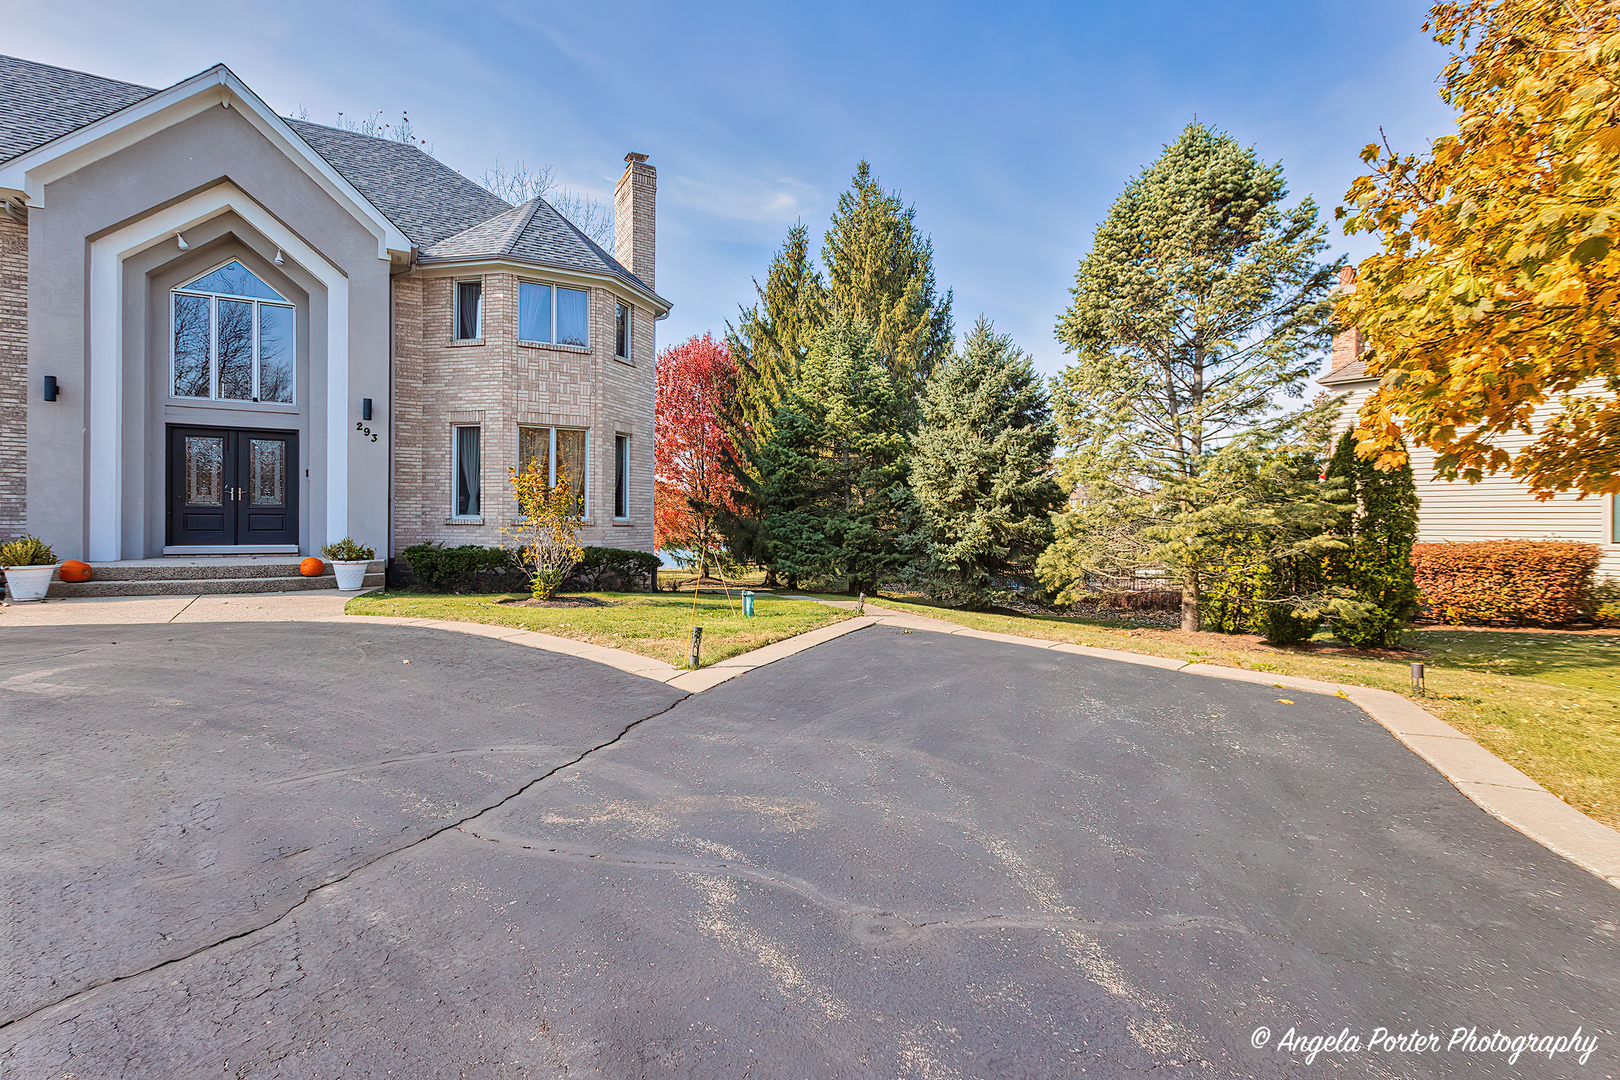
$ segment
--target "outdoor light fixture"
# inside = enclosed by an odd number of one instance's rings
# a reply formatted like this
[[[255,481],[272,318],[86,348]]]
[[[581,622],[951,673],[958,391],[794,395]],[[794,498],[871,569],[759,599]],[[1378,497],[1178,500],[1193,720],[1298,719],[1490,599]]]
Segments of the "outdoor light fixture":
[[[273,260],[274,265],[279,266],[284,265],[284,257],[280,248],[278,247]]]
[[[1411,662],[1410,667],[1411,688],[1415,694],[1422,694],[1425,688],[1424,683],[1424,664],[1420,662]]]
[[[54,376],[47,375],[43,377],[43,400],[47,402],[53,402],[57,400],[58,392],[58,379]]]
[[[371,420],[373,415],[372,398],[364,398],[362,402],[362,420],[367,421]]]
[[[180,232],[176,231],[176,237],[178,245],[181,250],[187,250],[190,246],[184,239]]]

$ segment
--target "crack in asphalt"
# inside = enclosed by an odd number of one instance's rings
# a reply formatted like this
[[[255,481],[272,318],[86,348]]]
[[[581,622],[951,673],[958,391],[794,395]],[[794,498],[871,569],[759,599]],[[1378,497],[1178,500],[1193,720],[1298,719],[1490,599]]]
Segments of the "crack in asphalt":
[[[525,838],[497,832],[482,832],[457,826],[459,832],[479,841],[516,847],[537,857],[612,865],[633,869],[740,878],[790,893],[844,918],[850,937],[867,942],[908,938],[937,929],[1081,929],[1103,933],[1122,933],[1185,930],[1208,930],[1250,936],[1249,928],[1217,917],[1177,913],[1134,919],[1095,918],[1066,913],[942,912],[901,912],[861,907],[827,893],[804,879],[733,861],[712,861],[659,855],[640,857],[610,854],[551,844],[522,843]]]
[[[243,931],[231,934],[182,954],[159,962],[137,971],[111,977],[81,988],[11,1019],[0,1021],[0,1032],[47,1011],[112,985],[141,977],[196,957],[209,951],[259,933],[279,924],[303,906],[318,893],[347,880],[356,874],[396,855],[443,835],[503,806],[564,770],[578,765],[591,755],[615,745],[639,725],[668,713],[693,696],[689,692],[661,709],[632,721],[613,737],[532,779],[502,798],[410,842],[388,850],[332,879],[311,887],[301,897],[272,919]]]

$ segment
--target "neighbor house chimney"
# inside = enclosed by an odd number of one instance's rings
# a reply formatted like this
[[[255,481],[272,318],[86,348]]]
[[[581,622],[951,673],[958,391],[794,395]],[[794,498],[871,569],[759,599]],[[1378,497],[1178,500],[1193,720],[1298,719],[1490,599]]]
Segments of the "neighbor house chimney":
[[[1336,371],[1361,356],[1363,341],[1359,327],[1350,327],[1336,332],[1332,338],[1330,371]],[[1356,271],[1354,267],[1345,267],[1340,270],[1339,287],[1341,291],[1355,291]]]
[[[632,152],[625,156],[626,168],[617,185],[615,195],[614,252],[616,260],[651,289],[655,287],[656,208],[656,169],[647,163],[647,154]]]

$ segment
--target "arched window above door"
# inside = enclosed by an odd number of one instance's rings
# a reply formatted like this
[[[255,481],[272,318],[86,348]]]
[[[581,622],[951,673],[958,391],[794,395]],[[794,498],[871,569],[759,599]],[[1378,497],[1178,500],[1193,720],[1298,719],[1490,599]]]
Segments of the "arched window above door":
[[[294,339],[295,311],[292,304],[238,261],[233,260],[172,291],[171,388],[174,397],[288,403],[294,402]]]

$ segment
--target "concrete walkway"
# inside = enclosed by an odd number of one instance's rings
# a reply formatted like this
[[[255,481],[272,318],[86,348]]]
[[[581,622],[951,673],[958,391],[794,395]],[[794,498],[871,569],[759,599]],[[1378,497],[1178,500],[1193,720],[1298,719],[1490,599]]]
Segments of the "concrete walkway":
[[[345,615],[342,608],[356,593],[318,593],[77,599],[0,607],[0,628],[55,625],[270,621],[367,622],[416,627],[479,636],[585,659],[695,695],[765,665],[874,624],[1026,646],[1055,652],[1348,699],[1441,773],[1467,797],[1495,817],[1620,889],[1620,833],[1578,811],[1467,736],[1401,695],[1386,691],[973,629],[950,622],[866,603],[863,614],[691,672],[627,651],[521,629],[447,620]],[[857,602],[788,596],[854,611]]]

